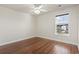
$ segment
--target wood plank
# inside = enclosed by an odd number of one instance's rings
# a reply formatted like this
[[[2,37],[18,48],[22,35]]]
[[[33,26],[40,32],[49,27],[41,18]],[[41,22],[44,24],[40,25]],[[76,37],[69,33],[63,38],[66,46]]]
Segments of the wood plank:
[[[1,46],[0,47],[0,54],[56,54],[61,53],[59,54],[63,53],[66,54],[64,53],[73,54],[77,54],[78,52],[78,47],[75,45],[65,43],[57,41],[47,39],[45,38],[35,37],[33,38],[32,38],[24,40],[10,44],[5,45]]]

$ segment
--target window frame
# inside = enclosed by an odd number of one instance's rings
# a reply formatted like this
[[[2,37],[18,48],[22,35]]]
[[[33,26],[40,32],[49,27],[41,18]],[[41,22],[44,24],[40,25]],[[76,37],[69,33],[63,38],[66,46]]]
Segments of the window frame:
[[[68,22],[69,21],[71,20],[69,19],[70,15],[69,13],[63,13],[65,14],[56,15],[55,18],[55,34],[58,35],[69,36],[69,22],[68,23],[68,33],[64,33],[64,34],[57,33],[57,28],[56,19],[57,21],[56,17],[67,15],[68,15],[68,20],[69,18]]]

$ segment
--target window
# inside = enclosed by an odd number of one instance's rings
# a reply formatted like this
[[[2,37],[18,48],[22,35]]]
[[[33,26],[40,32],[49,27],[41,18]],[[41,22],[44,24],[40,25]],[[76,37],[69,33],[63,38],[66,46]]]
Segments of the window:
[[[68,30],[69,22],[69,14],[68,13],[66,14],[57,15],[56,18],[55,24],[56,26],[55,32],[58,34],[69,34],[69,28]]]

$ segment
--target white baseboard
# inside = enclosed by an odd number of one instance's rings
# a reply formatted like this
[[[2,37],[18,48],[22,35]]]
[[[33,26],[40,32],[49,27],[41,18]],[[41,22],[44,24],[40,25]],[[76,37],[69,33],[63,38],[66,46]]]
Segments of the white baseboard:
[[[52,40],[58,41],[70,44],[77,45],[78,47],[78,43],[74,43],[67,41],[63,41],[59,39],[52,38],[43,36],[36,36],[39,37],[44,38]]]
[[[78,49],[79,47],[79,45],[78,44],[65,41],[60,40],[58,39],[47,37],[41,36],[37,36],[38,37],[44,38],[52,40],[58,41],[71,44],[78,45]],[[36,37],[36,36],[30,36],[32,37],[28,37],[22,38],[18,40],[11,41],[0,44],[0,46],[12,43],[16,42],[27,39],[31,38]]]
[[[22,38],[18,40],[11,41],[0,44],[0,46],[1,46],[12,43],[17,42],[22,40],[29,39],[34,37],[36,36],[30,36],[32,37],[28,37]]]

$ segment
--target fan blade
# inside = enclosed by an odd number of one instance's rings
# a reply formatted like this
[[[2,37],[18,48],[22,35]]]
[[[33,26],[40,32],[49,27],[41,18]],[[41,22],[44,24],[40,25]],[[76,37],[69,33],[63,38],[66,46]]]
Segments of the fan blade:
[[[40,11],[46,12],[48,11],[44,9],[40,9]]]
[[[32,5],[33,10],[35,7],[35,5]]]
[[[37,8],[40,9],[44,6],[42,5],[41,5]]]

